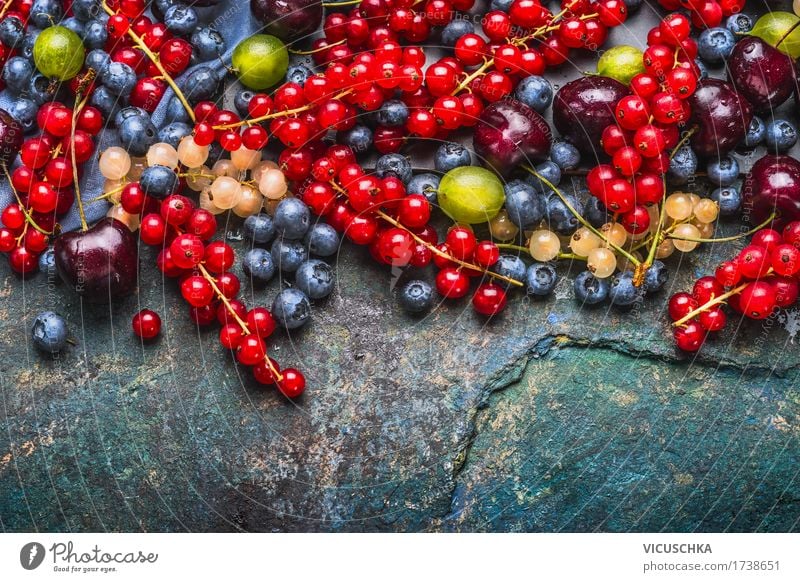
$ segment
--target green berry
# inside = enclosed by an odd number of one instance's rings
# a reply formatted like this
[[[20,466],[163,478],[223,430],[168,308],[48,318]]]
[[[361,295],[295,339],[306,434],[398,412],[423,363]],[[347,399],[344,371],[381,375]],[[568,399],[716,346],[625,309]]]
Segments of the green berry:
[[[289,62],[288,50],[282,41],[276,37],[264,34],[257,34],[247,38],[238,44],[232,54],[232,65],[238,72],[240,82],[247,87],[254,90],[262,90],[272,87],[282,80],[286,74]]]
[[[33,56],[36,67],[44,76],[62,81],[70,80],[79,73],[84,63],[85,51],[82,41],[76,33],[64,26],[52,26],[42,31],[35,40],[33,51]]]
[[[439,185],[438,194],[438,201],[442,209],[456,222],[468,224],[477,224],[487,222],[496,216],[503,205],[505,198],[503,186],[498,177],[490,171],[481,167],[467,166],[462,166],[449,171],[443,177]]]

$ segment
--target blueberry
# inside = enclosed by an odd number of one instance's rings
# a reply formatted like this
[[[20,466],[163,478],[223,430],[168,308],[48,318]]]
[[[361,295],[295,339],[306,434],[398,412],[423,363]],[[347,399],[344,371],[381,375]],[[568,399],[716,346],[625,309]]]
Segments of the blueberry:
[[[524,262],[519,256],[507,254],[501,254],[496,263],[491,267],[491,271],[508,278],[520,281],[524,280],[526,273],[526,266]],[[506,281],[497,280],[498,284],[505,286],[509,285]]]
[[[347,145],[356,153],[366,153],[372,148],[373,140],[372,130],[363,125],[357,125],[346,131],[339,131],[337,134],[337,140],[340,144]]]
[[[26,35],[23,38],[19,46],[19,51],[20,55],[33,61],[33,48],[40,31],[35,29],[29,28]]]
[[[25,26],[21,19],[13,15],[10,15],[0,20],[0,41],[5,47],[12,48],[16,47],[18,43],[22,42],[25,35]]]
[[[34,72],[34,66],[31,61],[23,57],[16,56],[7,60],[3,68],[2,75],[2,79],[8,89],[13,92],[18,94],[23,92],[27,89]]]
[[[589,270],[580,273],[574,281],[574,288],[575,298],[583,304],[588,305],[595,305],[604,302],[608,297],[610,289],[610,285],[607,279],[600,279],[594,276]]]
[[[32,329],[32,337],[34,345],[43,352],[52,353],[58,352],[65,347],[67,340],[67,329],[66,324],[63,318],[57,314],[51,311],[46,311],[41,313],[35,318]]]
[[[271,312],[277,323],[281,326],[287,329],[295,329],[300,327],[306,323],[310,318],[311,314],[311,306],[308,298],[301,290],[290,288],[281,291],[276,297],[273,303]]]
[[[103,86],[97,86],[92,93],[90,100],[90,104],[100,110],[106,120],[107,119],[114,117],[119,109],[118,97],[112,94]]]
[[[442,45],[449,47],[454,47],[459,38],[465,35],[474,33],[474,25],[468,20],[461,18],[454,18],[442,29],[441,36]]]
[[[110,62],[110,55],[101,49],[94,49],[88,53],[85,59],[85,67],[93,69],[101,78]]]
[[[108,39],[107,26],[98,20],[92,20],[84,26],[83,41],[86,48],[90,50],[100,49],[104,48]]]
[[[398,297],[399,303],[404,310],[410,313],[420,313],[427,312],[432,306],[435,299],[431,285],[424,281],[420,280],[410,280],[400,290]]]
[[[104,71],[101,80],[102,84],[108,89],[110,93],[120,96],[128,96],[134,87],[137,81],[137,76],[133,68],[124,63],[111,61]]]
[[[749,32],[753,27],[753,21],[751,17],[743,13],[740,13],[729,16],[726,21],[726,28],[731,31],[735,35],[743,35]]]
[[[690,178],[696,173],[698,165],[698,160],[696,155],[690,146],[682,146],[675,154],[670,162],[669,169],[667,173],[667,177],[672,184],[679,185],[683,185],[689,182]]]
[[[244,89],[237,92],[234,98],[234,107],[241,116],[249,116],[249,104],[255,93],[248,89]]]
[[[46,277],[51,278],[55,281],[59,280],[56,269],[55,256],[54,247],[50,246],[40,255],[38,261],[39,269]]]
[[[72,5],[72,10],[75,17],[83,22],[87,22],[97,17],[102,11],[100,0],[73,0]]]
[[[543,77],[536,75],[532,75],[521,80],[515,91],[515,97],[520,101],[540,113],[546,111],[552,104],[554,95],[552,86],[548,80]]]
[[[169,8],[177,4],[178,4],[179,0],[154,0],[150,6],[154,14],[158,19],[163,21],[165,15]]]
[[[226,46],[224,38],[216,28],[211,25],[198,27],[191,35],[191,43],[193,47],[193,55],[199,62],[212,61],[225,53]]]
[[[437,171],[441,173],[445,173],[455,168],[471,165],[472,160],[469,150],[460,144],[452,142],[443,142],[437,149],[434,156],[434,166]]]
[[[766,124],[765,145],[769,151],[779,153],[786,152],[796,143],[798,138],[796,126],[789,121],[784,119],[773,119]]]
[[[168,99],[164,115],[164,122],[169,123],[175,122],[186,123],[192,123],[188,113],[179,98],[173,94]]]
[[[708,69],[704,62],[698,58],[694,59],[694,63],[697,68],[698,72],[698,79],[705,79],[709,77]]]
[[[168,8],[164,16],[164,23],[169,30],[173,33],[180,36],[187,36],[194,32],[198,24],[198,17],[196,11],[191,7],[179,4],[174,4]]]
[[[340,245],[340,238],[338,232],[328,224],[324,223],[314,223],[304,237],[304,242],[312,255],[327,257],[334,255],[338,250]]]
[[[725,187],[733,184],[738,179],[739,171],[739,165],[736,159],[729,155],[716,160],[710,161],[707,166],[707,172],[709,181],[719,186]]]
[[[154,144],[158,138],[158,131],[148,116],[138,116],[134,115],[127,118],[123,121],[119,127],[119,133],[120,145],[126,149],[131,156],[140,157],[145,156],[150,146]]]
[[[633,13],[641,7],[643,0],[623,0],[627,8],[629,13]]]
[[[510,221],[522,230],[528,230],[535,227],[544,218],[545,206],[545,202],[541,194],[537,193],[531,185],[520,180],[513,180],[505,185],[506,208]]]
[[[309,227],[310,221],[310,212],[306,204],[296,198],[285,198],[279,202],[274,212],[274,225],[278,234],[289,239],[296,240],[301,239],[306,233]]]
[[[507,13],[510,9],[511,5],[513,4],[514,0],[492,0],[490,5],[493,10],[498,10]]]
[[[274,263],[282,271],[288,273],[293,273],[308,258],[308,254],[304,245],[298,241],[286,240],[282,238],[277,238],[272,244],[270,252]]]
[[[731,217],[737,215],[742,203],[742,198],[738,189],[732,186],[714,190],[709,197],[719,205],[720,216],[724,217]]]
[[[188,135],[192,134],[193,128],[182,122],[172,122],[161,129],[158,133],[158,141],[171,144],[176,150],[182,138]]]
[[[726,28],[718,27],[705,29],[700,35],[698,39],[698,54],[704,61],[711,65],[720,64],[726,60],[730,55],[736,42],[734,34]]]
[[[664,263],[659,260],[655,260],[645,273],[644,284],[644,290],[648,293],[653,293],[659,291],[666,283],[669,277],[669,273]]]
[[[161,165],[154,165],[145,168],[140,177],[139,181],[142,188],[145,193],[157,199],[161,200],[174,193],[178,186],[178,178],[175,172],[171,168]]]
[[[142,108],[134,106],[127,106],[118,110],[114,116],[113,120],[115,127],[119,128],[126,119],[136,116],[143,117],[146,119],[149,118],[149,114]]]
[[[558,165],[562,171],[576,168],[580,163],[581,156],[579,150],[573,145],[564,141],[557,141],[552,144],[550,155],[551,161]]]
[[[25,132],[29,132],[38,128],[36,118],[39,107],[36,103],[29,99],[22,97],[18,97],[13,100],[8,108],[8,113],[19,122]]]
[[[549,295],[553,292],[557,283],[557,276],[555,268],[551,264],[537,262],[529,266],[527,270],[525,280],[527,293],[535,297],[541,297]]]
[[[410,162],[408,158],[398,153],[390,153],[382,156],[376,161],[375,172],[377,177],[382,179],[389,176],[393,176],[399,179],[403,184],[407,184],[412,179],[412,170]]]
[[[431,173],[423,173],[413,176],[406,186],[406,190],[407,194],[420,194],[424,196],[432,203],[436,203],[437,199],[437,192],[439,187],[440,179],[438,175]]]
[[[301,64],[293,65],[288,68],[285,79],[288,82],[293,82],[303,86],[308,78],[314,74],[312,70]]]
[[[594,227],[598,228],[610,221],[610,215],[607,209],[599,199],[593,196],[589,196],[584,206],[583,216]]]
[[[409,115],[409,108],[403,101],[396,99],[392,99],[383,103],[376,115],[377,121],[380,125],[393,127],[406,125]]]
[[[275,235],[275,227],[272,217],[264,213],[248,216],[245,220],[243,225],[245,237],[257,244],[263,244],[267,243],[273,239]]]
[[[332,266],[325,262],[317,259],[309,259],[301,264],[298,268],[295,274],[295,285],[311,299],[321,299],[330,295],[334,288],[335,284],[335,276]]]
[[[766,136],[766,124],[759,116],[753,116],[744,139],[744,145],[750,148],[754,147],[762,143]]]
[[[83,36],[84,30],[84,23],[73,17],[71,17],[63,20],[60,25],[76,33],[79,37]]]
[[[558,186],[561,180],[561,170],[558,165],[551,161],[546,161],[535,166],[535,171],[542,177],[554,186]],[[532,185],[535,191],[545,193],[551,190],[549,186],[540,180],[540,178],[529,173],[524,180]]]
[[[545,215],[551,228],[558,233],[562,235],[568,235],[573,233],[581,225],[577,218],[561,198],[555,195],[551,195],[548,199],[545,209]],[[583,214],[583,206],[579,200],[573,194],[564,194],[564,198],[579,216]]]
[[[641,299],[643,294],[643,289],[636,287],[633,283],[633,274],[630,270],[625,272],[616,274],[611,281],[610,290],[610,298],[612,305],[623,308],[628,308]]]
[[[63,14],[63,8],[61,0],[35,0],[31,8],[29,17],[31,22],[39,29],[43,29],[58,23],[62,20]]]
[[[191,103],[195,104],[200,101],[207,100],[212,100],[216,93],[220,83],[220,78],[214,70],[208,66],[201,66],[192,70],[183,80],[181,88],[187,98]]]
[[[275,274],[276,268],[273,258],[269,251],[259,247],[248,250],[243,256],[242,265],[243,271],[251,280],[251,284],[256,285],[261,285],[265,284],[271,280]]]

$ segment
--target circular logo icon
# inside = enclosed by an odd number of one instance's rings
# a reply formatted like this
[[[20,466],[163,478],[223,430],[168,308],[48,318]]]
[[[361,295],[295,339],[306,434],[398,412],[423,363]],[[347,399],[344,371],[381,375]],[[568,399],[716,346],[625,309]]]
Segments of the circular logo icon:
[[[37,542],[30,542],[23,546],[20,552],[20,562],[23,568],[27,570],[33,570],[40,566],[45,557],[45,549],[43,545]]]

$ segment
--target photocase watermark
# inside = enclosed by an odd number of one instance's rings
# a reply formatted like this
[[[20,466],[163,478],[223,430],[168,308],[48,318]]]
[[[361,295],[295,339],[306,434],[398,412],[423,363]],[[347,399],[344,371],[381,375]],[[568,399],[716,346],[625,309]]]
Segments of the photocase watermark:
[[[125,551],[105,551],[97,544],[87,550],[77,549],[72,541],[53,543],[48,550],[40,542],[29,542],[20,549],[20,566],[26,570],[33,570],[41,566],[49,556],[53,572],[90,573],[109,573],[118,571],[118,565],[153,564],[158,560],[160,554],[141,550]]]

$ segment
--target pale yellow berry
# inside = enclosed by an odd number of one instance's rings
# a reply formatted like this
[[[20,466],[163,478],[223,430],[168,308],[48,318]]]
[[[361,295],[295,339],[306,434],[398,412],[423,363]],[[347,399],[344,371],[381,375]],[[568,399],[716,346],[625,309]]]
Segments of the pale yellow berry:
[[[138,181],[142,174],[144,170],[148,165],[146,158],[132,157],[131,160],[131,166],[127,174],[127,180],[131,182]]]
[[[570,240],[569,245],[573,253],[585,258],[592,249],[600,247],[603,242],[601,238],[585,227],[581,227],[573,234]]]
[[[587,257],[587,269],[591,272],[598,278],[606,278],[612,275],[616,269],[617,263],[617,257],[612,251],[604,247],[600,247],[590,251]]]
[[[239,171],[235,166],[231,160],[227,159],[221,159],[216,162],[212,168],[212,173],[218,176],[225,176],[229,177],[234,178],[238,177]]]
[[[113,180],[119,180],[126,176],[131,166],[131,159],[128,153],[122,147],[114,146],[107,149],[101,154],[98,164],[100,172],[105,178]]]
[[[103,193],[108,195],[107,200],[112,204],[119,204],[123,187],[127,182],[124,180],[106,180],[103,186]]]
[[[617,256],[617,267],[620,272],[630,271],[634,271],[636,267],[636,264],[632,262],[629,258],[623,255]],[[642,261],[642,255],[638,252],[634,251],[630,253],[640,264]]]
[[[656,249],[655,257],[658,259],[662,259],[666,258],[670,256],[674,253],[675,249],[672,239],[665,239]]]
[[[693,207],[701,200],[700,196],[694,193],[689,193],[688,195],[692,203]]]
[[[254,169],[261,160],[262,154],[260,150],[251,150],[243,146],[231,153],[231,160],[236,167],[241,171]]]
[[[660,218],[660,211],[658,205],[652,205],[647,207],[648,214],[650,219],[650,223],[648,229],[649,232],[654,232],[658,229],[658,225]]]
[[[688,194],[682,193],[673,193],[665,199],[665,212],[670,218],[676,221],[684,220],[690,217],[693,211],[693,203],[691,198]]]
[[[529,248],[532,256],[535,260],[543,262],[551,261],[557,257],[560,251],[561,242],[556,234],[551,231],[542,229],[532,232],[529,244]]]
[[[212,183],[213,175],[210,169],[206,166],[199,166],[201,167],[191,169],[187,171],[186,181],[187,187],[196,192],[202,191],[204,188]]]
[[[239,203],[241,196],[242,187],[240,183],[233,178],[226,176],[219,176],[211,185],[210,197],[214,205],[222,209],[231,209]]]
[[[718,218],[719,210],[717,203],[710,199],[701,199],[694,207],[694,217],[701,223],[707,224],[713,222]]]
[[[519,231],[518,227],[513,223],[511,222],[505,209],[503,209],[491,220],[489,222],[489,231],[493,239],[503,242],[513,240],[517,235]]]
[[[178,167],[179,160],[178,153],[172,145],[163,142],[159,142],[152,145],[148,150],[146,157],[147,162],[149,166],[156,165],[160,165],[175,169]]]
[[[209,153],[209,147],[197,145],[192,136],[186,136],[181,141],[178,146],[177,152],[179,161],[188,168],[196,168],[204,165],[207,160]]]
[[[244,184],[241,189],[241,196],[239,201],[236,206],[234,206],[232,210],[238,216],[245,218],[259,212],[263,205],[264,199],[262,195],[255,189]]]
[[[199,206],[215,215],[223,213],[225,209],[220,208],[215,205],[212,199],[211,190],[211,185],[204,187],[199,196]]]
[[[267,160],[258,163],[251,171],[251,178],[254,182],[254,183],[258,184],[263,173],[270,169],[277,169],[277,168],[273,161]]]
[[[128,227],[130,231],[135,231],[139,228],[140,220],[139,215],[127,213],[120,205],[113,205],[108,211],[106,215],[120,221]]]
[[[620,247],[624,245],[628,237],[628,233],[622,225],[618,223],[606,223],[601,227],[600,231],[610,243]]]
[[[715,230],[715,226],[714,223],[700,223],[694,225],[697,227],[700,234],[700,238],[711,238]]]
[[[689,223],[679,225],[674,229],[673,233],[675,237],[679,237],[700,238],[700,233],[697,227]],[[681,240],[678,238],[673,238],[673,243],[676,249],[682,252],[690,252],[696,248],[699,243],[693,241]]]
[[[288,187],[283,173],[277,169],[270,169],[262,174],[258,184],[260,192],[267,198],[275,200],[281,198],[286,194]]]

